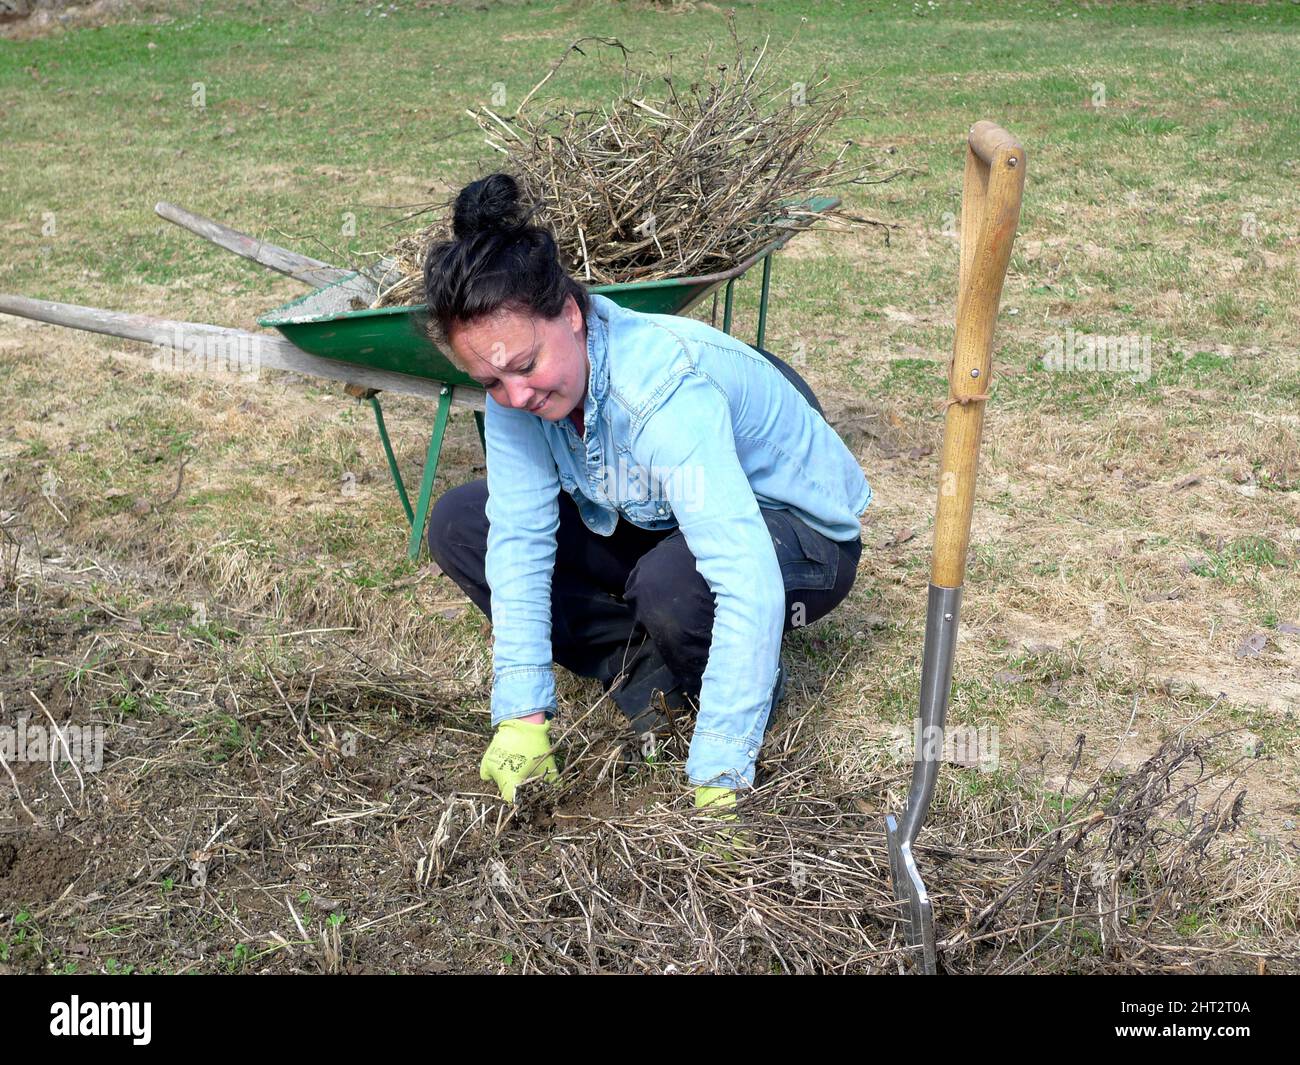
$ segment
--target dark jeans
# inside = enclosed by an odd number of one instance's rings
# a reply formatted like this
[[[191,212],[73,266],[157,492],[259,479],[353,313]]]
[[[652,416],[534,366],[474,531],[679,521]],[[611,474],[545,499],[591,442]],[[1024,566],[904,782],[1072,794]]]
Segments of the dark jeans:
[[[598,678],[639,733],[657,728],[665,722],[652,694],[661,690],[670,710],[686,708],[685,695],[697,700],[711,645],[715,599],[679,529],[647,531],[621,519],[611,537],[601,537],[586,528],[571,497],[561,490],[556,560],[552,581],[552,644],[554,661],[580,676]],[[782,572],[786,593],[785,631],[820,619],[843,600],[853,585],[861,549],[860,540],[837,542],[820,535],[788,511],[762,509]],[[490,590],[485,579],[487,483],[484,478],[449,490],[437,500],[430,517],[428,535],[431,556],[487,617],[491,617]]]
[[[711,645],[715,599],[679,529],[644,530],[620,518],[613,535],[604,538],[585,528],[573,499],[561,490],[555,570],[552,579],[552,645],[554,661],[580,676],[598,678],[638,733],[660,728],[666,721],[652,697],[660,691],[669,710],[687,709],[686,697],[697,700]],[[821,535],[788,511],[761,509],[780,565],[786,596],[784,631],[821,619],[846,597],[854,582],[861,549],[859,538],[839,543]],[[485,579],[487,483],[482,479],[449,490],[436,501],[428,521],[430,555],[490,620],[490,590]],[[820,413],[821,408],[808,385],[796,372],[767,351],[763,353]]]

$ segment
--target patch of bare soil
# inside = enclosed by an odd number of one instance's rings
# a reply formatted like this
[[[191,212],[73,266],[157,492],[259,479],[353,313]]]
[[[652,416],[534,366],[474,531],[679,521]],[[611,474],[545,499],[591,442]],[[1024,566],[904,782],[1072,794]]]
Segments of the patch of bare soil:
[[[12,40],[30,40],[70,29],[106,26],[112,23],[145,16],[156,16],[165,8],[156,0],[0,0],[0,36]]]

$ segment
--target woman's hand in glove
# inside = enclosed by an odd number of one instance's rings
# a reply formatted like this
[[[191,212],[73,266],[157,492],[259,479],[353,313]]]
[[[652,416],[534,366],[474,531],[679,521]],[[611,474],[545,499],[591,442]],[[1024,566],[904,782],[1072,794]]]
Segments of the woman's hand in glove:
[[[519,719],[501,722],[480,764],[480,778],[484,781],[493,780],[506,801],[513,802],[518,784],[539,777],[553,784],[559,776],[549,737],[550,722],[533,723]]]

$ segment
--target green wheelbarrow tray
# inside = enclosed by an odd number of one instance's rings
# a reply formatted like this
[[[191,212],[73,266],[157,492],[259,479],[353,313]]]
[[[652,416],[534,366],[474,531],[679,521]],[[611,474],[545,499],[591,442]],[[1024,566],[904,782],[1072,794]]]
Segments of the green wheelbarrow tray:
[[[258,324],[275,329],[299,348],[317,356],[389,371],[425,377],[447,384],[478,388],[477,383],[454,365],[429,337],[427,308],[422,304],[370,309],[379,287],[367,273],[355,272],[259,317]],[[772,253],[785,245],[799,230],[811,224],[817,216],[841,203],[838,198],[817,197],[796,205],[800,218],[775,240],[734,267],[709,275],[588,287],[590,292],[604,295],[626,309],[650,313],[683,315],[725,285],[727,293],[723,330],[730,332],[734,282],[761,261],[765,267],[759,308],[758,345],[764,344]]]

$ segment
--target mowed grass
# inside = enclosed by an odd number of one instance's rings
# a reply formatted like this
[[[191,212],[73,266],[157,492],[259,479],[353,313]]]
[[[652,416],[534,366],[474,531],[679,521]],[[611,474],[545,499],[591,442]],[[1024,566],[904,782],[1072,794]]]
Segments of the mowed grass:
[[[827,763],[850,778],[881,762],[891,733],[914,713],[955,284],[964,130],[990,117],[1020,136],[1029,159],[1020,233],[1004,289],[958,657],[953,720],[1001,728],[1003,766],[1056,785],[1079,732],[1096,764],[1134,764],[1174,730],[1240,728],[1223,752],[1250,751],[1248,829],[1266,846],[1296,842],[1300,678],[1300,572],[1299,116],[1293,78],[1300,10],[1295,4],[740,4],[735,20],[748,42],[770,35],[788,80],[855,85],[855,109],[843,133],[900,178],[843,192],[849,210],[898,223],[887,245],[876,232],[811,232],[794,241],[774,271],[768,347],[797,363],[858,455],[878,495],[863,524],[867,548],[852,598],[826,622],[794,635],[789,709],[815,708]],[[156,218],[152,204],[165,199],[328,261],[365,257],[401,233],[402,206],[442,199],[495,163],[464,111],[504,91],[508,112],[576,38],[615,35],[649,62],[696,70],[709,43],[721,62],[732,55],[722,14],[708,5],[671,13],[649,4],[458,5],[430,8],[214,3],[29,41],[0,41],[1,291],[242,327],[301,290]],[[367,410],[330,385],[267,375],[255,384],[154,373],[136,346],[0,318],[3,499],[69,551],[161,562],[172,579],[295,623],[352,626],[401,655],[478,670],[486,713],[489,639],[451,583],[404,561],[405,526]],[[594,44],[547,85],[554,98],[598,105],[618,88],[619,62]],[[1113,370],[1044,368],[1043,354],[1078,337],[1134,338],[1132,360]],[[428,405],[393,397],[385,407],[408,482],[416,480],[432,416]],[[440,488],[483,474],[473,422],[456,416],[440,468]],[[754,329],[757,279],[740,287],[737,334]]]

